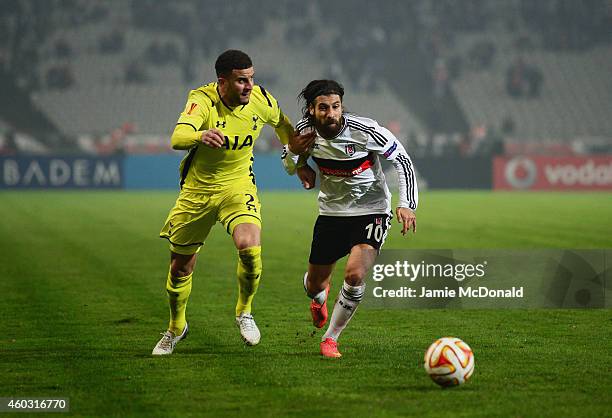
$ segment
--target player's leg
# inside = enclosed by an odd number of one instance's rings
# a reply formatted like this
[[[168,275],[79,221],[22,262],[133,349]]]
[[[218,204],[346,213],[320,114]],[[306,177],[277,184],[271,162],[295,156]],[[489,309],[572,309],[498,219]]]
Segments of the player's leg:
[[[153,350],[153,355],[162,355],[171,354],[177,342],[186,337],[189,328],[186,319],[186,309],[192,286],[193,271],[196,263],[197,255],[212,226],[216,222],[215,209],[210,203],[208,196],[192,193],[180,193],[175,206],[171,211],[159,236],[165,238],[170,242],[170,265],[166,281],[170,318],[167,331],[162,333],[162,337]]]
[[[242,223],[235,226],[232,236],[238,252],[237,276],[238,282],[238,298],[236,306],[236,323],[239,329],[244,342],[248,345],[255,345],[259,343],[261,336],[260,332],[251,313],[252,307],[252,302],[259,285],[262,269],[260,237],[260,230],[259,226],[252,223]]]
[[[345,270],[345,275],[342,288],[335,303],[328,328],[322,339],[321,348],[321,353],[327,357],[341,357],[336,344],[341,334],[353,316],[360,302],[363,298],[365,290],[365,276],[374,263],[378,252],[376,249],[367,244],[358,244],[352,248]]]
[[[252,315],[252,303],[259,286],[262,271],[261,248],[260,240],[261,230],[260,206],[256,188],[251,184],[237,185],[237,190],[226,197],[219,210],[219,221],[224,225],[231,236],[238,252],[237,274],[238,286],[238,299],[236,305],[236,323],[240,330],[240,334],[247,345],[255,345],[259,343],[261,335]]]
[[[260,235],[260,229],[258,225],[251,223],[241,223],[234,228],[232,237],[238,252],[238,257],[237,274],[239,285],[239,291],[236,312],[237,317],[244,313],[250,314],[252,307],[252,301],[258,288],[262,269]]]
[[[330,338],[337,340],[344,329],[352,317],[364,295],[365,289],[365,276],[374,263],[378,252],[376,249],[367,244],[358,244],[352,248],[345,270],[344,282],[333,311],[329,327],[323,338]]]
[[[185,255],[176,253],[171,250],[171,257],[170,268],[167,279],[166,284],[170,314],[170,319],[167,331],[162,333],[162,337],[155,346],[152,353],[154,355],[164,355],[171,354],[179,341],[186,338],[188,333],[188,325],[186,321],[186,308],[192,286],[192,276],[195,265],[197,254]]]
[[[312,299],[320,303],[324,302],[326,290],[330,286],[331,278],[335,265],[335,261],[334,263],[322,265],[309,263],[308,270],[304,276],[304,288],[308,296]],[[322,295],[323,299],[320,298]]]
[[[318,216],[313,231],[313,237],[309,259],[309,265],[308,270],[304,277],[304,286],[307,296],[312,299],[310,309],[314,327],[322,328],[328,320],[327,302],[330,286],[331,277],[336,261],[344,256],[349,252],[350,246],[344,226],[346,222],[342,218],[326,216]]]
[[[170,310],[170,320],[168,330],[172,332],[176,335],[181,335],[186,325],[186,309],[188,300],[191,292],[193,271],[197,257],[197,253],[185,255],[176,253],[171,251],[171,263],[166,285]]]
[[[311,299],[310,309],[313,325],[318,328],[322,328],[327,321],[328,317],[327,301],[330,288],[331,277],[335,265],[335,261],[333,264],[323,265],[309,263],[308,271],[304,277],[304,288],[308,297]]]
[[[345,270],[343,286],[339,294],[332,313],[329,326],[322,339],[321,352],[326,357],[341,357],[337,347],[337,341],[340,335],[352,318],[365,293],[365,277],[373,265],[386,236],[390,224],[388,215],[369,215],[367,216],[357,217],[353,220],[350,229],[351,240],[352,246]]]

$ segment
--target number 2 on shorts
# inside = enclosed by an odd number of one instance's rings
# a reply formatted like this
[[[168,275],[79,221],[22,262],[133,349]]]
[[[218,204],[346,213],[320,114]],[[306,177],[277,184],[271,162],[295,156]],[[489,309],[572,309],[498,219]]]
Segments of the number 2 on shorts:
[[[245,196],[249,197],[249,200],[245,203],[248,210],[251,211],[257,212],[257,210],[255,204],[253,203],[255,200],[254,196],[251,194],[245,194]]]

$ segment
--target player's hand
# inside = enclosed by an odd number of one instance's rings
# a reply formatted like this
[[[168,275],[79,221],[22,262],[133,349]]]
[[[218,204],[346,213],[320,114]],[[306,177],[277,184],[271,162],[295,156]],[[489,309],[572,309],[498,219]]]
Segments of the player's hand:
[[[294,154],[302,154],[306,152],[311,148],[314,143],[316,135],[315,131],[313,129],[312,131],[305,133],[300,134],[296,131],[293,136],[289,140],[288,146],[290,151]]]
[[[311,189],[315,186],[316,172],[307,164],[303,166],[298,168],[297,169],[297,175],[305,189]]]
[[[212,148],[218,148],[222,147],[225,143],[225,139],[223,133],[217,129],[213,128],[203,132],[201,138],[201,142],[206,145]]]
[[[397,219],[399,223],[403,224],[401,233],[404,235],[412,228],[413,233],[417,232],[416,231],[416,216],[413,211],[407,208],[399,207],[396,210]]]

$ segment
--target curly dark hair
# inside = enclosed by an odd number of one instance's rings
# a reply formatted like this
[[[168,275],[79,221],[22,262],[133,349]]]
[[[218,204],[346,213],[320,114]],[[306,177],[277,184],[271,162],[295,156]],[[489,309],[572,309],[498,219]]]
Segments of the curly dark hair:
[[[342,85],[336,81],[332,80],[313,80],[302,90],[298,96],[298,100],[303,102],[302,113],[305,118],[311,118],[308,110],[310,105],[313,105],[316,98],[322,95],[329,95],[336,94],[340,96],[341,102],[344,94],[344,89]]]
[[[249,68],[253,66],[251,59],[247,54],[239,50],[227,50],[218,57],[215,63],[215,68],[217,77],[226,77],[235,69],[241,70]]]

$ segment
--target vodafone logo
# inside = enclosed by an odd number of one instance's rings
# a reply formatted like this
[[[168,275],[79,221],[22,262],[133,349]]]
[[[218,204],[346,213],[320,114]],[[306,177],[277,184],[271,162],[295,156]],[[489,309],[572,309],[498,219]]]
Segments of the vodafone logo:
[[[531,156],[519,156],[509,159],[497,157],[494,161],[494,185],[495,189],[516,190],[612,190],[612,156],[575,156],[561,157],[529,155]]]
[[[568,186],[580,185],[585,186],[608,186],[612,185],[612,163],[604,164],[596,164],[593,160],[589,160],[582,165],[570,164],[545,165],[545,174],[548,182],[554,185],[558,184]]]
[[[534,183],[537,177],[537,166],[531,159],[523,157],[516,157],[506,163],[504,174],[506,181],[515,188],[524,189],[531,187]]]

